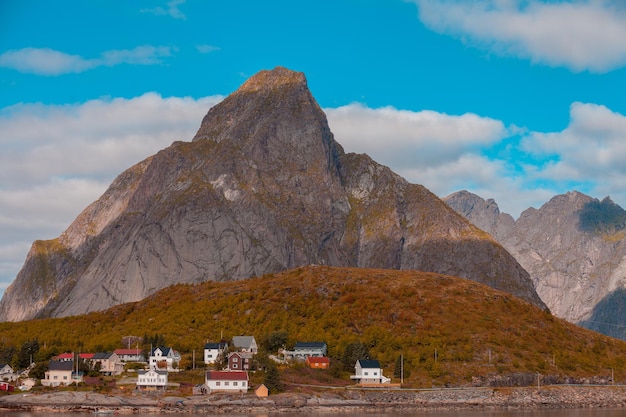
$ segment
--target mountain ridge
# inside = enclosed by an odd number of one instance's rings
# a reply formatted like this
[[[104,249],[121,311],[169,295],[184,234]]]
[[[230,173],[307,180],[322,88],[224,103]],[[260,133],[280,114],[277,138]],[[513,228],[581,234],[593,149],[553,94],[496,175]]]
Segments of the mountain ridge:
[[[240,88],[207,112],[192,142],[176,142],[120,174],[100,199],[88,206],[58,239],[35,243],[22,269],[0,302],[0,320],[21,320],[30,318],[66,316],[105,309],[113,305],[142,299],[158,290],[177,283],[195,283],[211,280],[241,279],[309,264],[422,270],[443,273],[487,283],[545,308],[533,287],[527,272],[491,237],[464,219],[423,186],[412,184],[365,155],[347,154],[334,139],[324,114],[307,87],[305,75],[279,67],[269,71],[261,71],[243,84]],[[31,296],[26,287],[40,288]]]
[[[79,346],[85,351],[111,351],[125,345],[124,336],[131,335],[144,339],[139,348],[150,349],[148,338],[157,335],[184,356],[180,367],[190,367],[194,350],[196,360],[201,361],[197,351],[208,341],[228,340],[237,335],[254,335],[262,352],[268,347],[267,341],[274,335],[282,335],[287,345],[306,340],[326,341],[331,362],[340,363],[349,344],[362,343],[390,374],[398,357],[403,356],[406,374],[405,384],[410,387],[478,386],[518,384],[533,385],[539,372],[543,383],[565,383],[601,380],[606,384],[613,368],[616,382],[626,379],[626,362],[622,359],[626,343],[585,329],[557,318],[545,310],[504,292],[473,281],[445,275],[420,271],[312,266],[305,266],[276,273],[233,282],[205,282],[193,285],[178,284],[159,291],[139,301],[115,306],[105,311],[70,317],[26,321],[18,323],[0,323],[0,338],[18,351],[36,335],[41,350],[33,356],[37,362],[47,361],[51,356]]]
[[[530,274],[539,295],[556,316],[615,337],[625,338],[626,333],[621,326],[610,326],[623,322],[626,317],[623,313],[609,314],[610,310],[618,312],[624,310],[620,305],[624,297],[620,295],[626,287],[626,242],[624,228],[626,212],[608,198],[599,200],[576,191],[554,196],[538,209],[532,208],[523,211],[517,221],[507,214],[500,213],[494,200],[486,200],[465,190],[445,197],[444,201],[479,227],[493,235],[520,263]],[[594,318],[599,313],[603,319]],[[607,300],[614,300],[606,305]]]

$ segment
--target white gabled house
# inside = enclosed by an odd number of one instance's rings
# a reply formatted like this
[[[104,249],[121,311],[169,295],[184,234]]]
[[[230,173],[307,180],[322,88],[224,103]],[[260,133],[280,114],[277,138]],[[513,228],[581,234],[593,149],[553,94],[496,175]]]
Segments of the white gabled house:
[[[243,352],[247,352],[255,354],[258,352],[258,346],[254,336],[234,336],[232,340],[234,347],[239,351]]]
[[[296,342],[293,351],[282,350],[282,354],[286,360],[299,360],[304,361],[308,357],[325,357],[327,353],[327,344],[324,342]]]
[[[248,389],[249,383],[248,373],[245,371],[220,371],[208,370],[205,375],[205,384],[208,388],[210,393],[219,392],[238,392],[245,393]]]
[[[168,374],[167,370],[150,369],[150,370],[137,370],[138,377],[136,385],[138,389],[151,390],[156,390],[160,389],[165,390],[168,384]]]
[[[105,375],[111,375],[115,376],[123,374],[124,369],[124,364],[116,353],[112,352],[97,352],[92,356],[91,361],[93,366],[99,363],[99,372]]]
[[[8,364],[0,364],[0,380],[9,379],[7,380],[12,380],[16,377],[13,368]]]
[[[83,381],[83,374],[74,370],[74,361],[63,361],[51,360],[49,363],[49,369],[45,373],[45,377],[40,381],[43,386],[57,387],[60,386],[67,386],[74,383],[79,383]]]
[[[382,369],[378,360],[371,360],[357,360],[355,367],[355,375],[351,375],[350,378],[356,381],[357,384],[389,384],[392,380],[382,375]]]
[[[126,349],[117,349],[113,352],[118,356],[121,361],[125,363],[132,362],[146,362],[145,357],[141,349],[137,348],[128,348]]]
[[[206,343],[204,347],[204,364],[211,364],[215,363],[220,354],[225,355],[228,349],[228,344],[225,342],[219,342],[215,343]]]
[[[149,360],[149,365],[150,369],[155,369],[172,371],[177,370],[179,363],[181,359],[181,355],[175,350],[171,348],[159,347],[152,349]]]

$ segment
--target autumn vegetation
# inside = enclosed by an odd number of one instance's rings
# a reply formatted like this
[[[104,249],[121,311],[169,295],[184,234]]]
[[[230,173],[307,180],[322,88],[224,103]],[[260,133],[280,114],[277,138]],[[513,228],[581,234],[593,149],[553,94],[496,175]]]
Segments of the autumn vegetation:
[[[14,363],[36,349],[34,361],[46,361],[53,355],[67,351],[82,352],[111,351],[124,346],[122,341],[131,336],[143,341],[160,342],[183,353],[182,368],[203,368],[202,349],[207,341],[228,340],[236,335],[254,335],[263,350],[262,357],[275,353],[279,346],[292,347],[298,341],[324,341],[328,344],[331,370],[292,370],[284,366],[277,368],[283,379],[305,383],[310,379],[329,384],[349,383],[349,375],[355,357],[366,355],[381,362],[385,375],[410,387],[457,386],[476,384],[532,383],[537,373],[550,382],[579,382],[593,378],[606,380],[613,372],[616,383],[626,381],[626,342],[594,333],[554,317],[548,312],[510,295],[471,281],[438,274],[420,272],[308,266],[280,273],[235,282],[207,282],[196,285],[177,285],[163,290],[144,300],[81,316],[0,324],[0,362]],[[36,341],[37,349],[28,348]]]

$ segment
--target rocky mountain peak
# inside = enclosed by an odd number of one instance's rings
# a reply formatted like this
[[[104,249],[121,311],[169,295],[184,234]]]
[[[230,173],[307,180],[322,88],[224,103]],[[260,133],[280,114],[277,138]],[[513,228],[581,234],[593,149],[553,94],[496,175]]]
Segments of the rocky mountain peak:
[[[324,114],[310,92],[303,74],[278,67],[255,75],[232,94],[209,110],[192,142],[176,142],[121,174],[100,199],[90,205],[58,240],[35,244],[15,282],[7,289],[0,305],[0,320],[19,320],[37,317],[56,317],[81,314],[144,298],[172,284],[243,279],[309,264],[431,271],[473,280],[510,293],[543,307],[526,272],[495,240],[469,223],[422,186],[411,184],[365,155],[346,154],[333,137]]]
[[[272,70],[263,70],[254,75],[244,82],[234,94],[239,94],[263,91],[270,92],[277,89],[287,89],[292,88],[298,90],[308,89],[305,75],[301,72],[293,71],[283,67],[278,66]]]
[[[247,165],[264,172],[273,172],[284,166],[316,176],[322,175],[336,177],[338,173],[338,157],[343,154],[343,149],[334,140],[325,115],[313,97],[308,87],[304,74],[279,67],[272,70],[264,70],[253,76],[236,91],[210,110],[204,118],[193,142],[207,140],[223,144],[223,149],[230,146],[235,159],[247,161]]]

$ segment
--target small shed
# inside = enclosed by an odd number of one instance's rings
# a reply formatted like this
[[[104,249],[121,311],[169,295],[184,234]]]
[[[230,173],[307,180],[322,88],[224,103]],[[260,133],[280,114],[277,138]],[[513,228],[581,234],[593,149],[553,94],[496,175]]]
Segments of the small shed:
[[[255,395],[259,398],[263,398],[268,397],[269,393],[269,391],[267,387],[263,384],[262,384],[256,388],[255,391]]]

